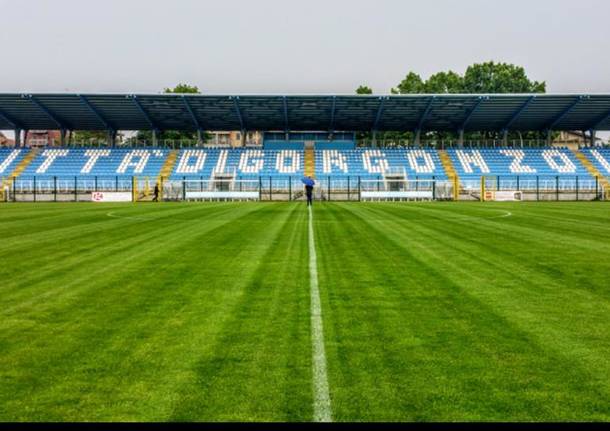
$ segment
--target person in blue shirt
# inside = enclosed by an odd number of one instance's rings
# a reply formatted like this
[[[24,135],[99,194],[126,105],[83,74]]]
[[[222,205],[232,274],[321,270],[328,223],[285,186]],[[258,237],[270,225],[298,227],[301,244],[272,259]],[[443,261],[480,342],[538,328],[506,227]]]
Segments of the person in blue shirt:
[[[308,176],[303,179],[303,183],[305,184],[305,188],[307,200],[307,206],[312,206],[313,198],[313,192],[315,184],[315,181],[309,176]]]

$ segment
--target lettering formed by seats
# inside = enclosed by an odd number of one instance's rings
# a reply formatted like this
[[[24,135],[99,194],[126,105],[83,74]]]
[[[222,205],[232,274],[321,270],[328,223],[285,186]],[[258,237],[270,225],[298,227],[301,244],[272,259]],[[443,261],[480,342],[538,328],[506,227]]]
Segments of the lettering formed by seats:
[[[323,158],[323,174],[329,174],[333,173],[333,167],[335,167],[342,172],[346,174],[348,173],[348,169],[346,161],[344,154],[343,154],[336,150],[328,150],[322,152]]]
[[[284,174],[293,174],[297,172],[300,168],[300,152],[293,150],[280,150],[276,157],[276,161],[275,168],[277,172]]]
[[[362,155],[363,166],[365,170],[372,174],[382,174],[388,171],[388,162],[385,155],[382,151],[378,150],[365,150]]]
[[[576,173],[576,167],[566,154],[555,149],[547,149],[542,152],[542,156],[546,161],[551,169],[560,173]]]
[[[590,152],[593,157],[598,161],[600,166],[604,169],[606,173],[610,174],[610,162],[606,159],[605,159],[601,153],[601,152],[596,149],[592,149]]]
[[[40,165],[36,171],[37,174],[42,174],[46,173],[53,163],[58,157],[65,157],[69,154],[69,150],[65,149],[49,149],[43,151],[42,156],[44,159],[43,163]]]
[[[85,157],[89,158],[79,173],[84,174],[89,174],[95,166],[99,158],[103,157],[107,157],[111,155],[111,150],[107,149],[90,149],[85,151]]]
[[[38,153],[21,175],[26,176],[42,175],[63,177],[68,176],[158,176],[169,154],[169,150],[150,148],[127,149],[121,148],[49,148]],[[447,178],[444,166],[437,151],[431,148],[357,148],[349,149],[315,150],[315,173],[321,176],[349,176],[363,179],[399,175],[405,178],[433,178],[443,180]],[[451,148],[446,151],[459,178],[480,179],[481,175],[512,176],[590,176],[589,172],[569,149],[561,148],[482,148],[473,149]],[[304,151],[296,149],[282,149],[272,150],[241,148],[186,148],[179,150],[170,174],[178,177],[193,176],[208,179],[216,175],[237,175],[243,178],[251,178],[261,176],[295,176],[304,175]],[[0,174],[8,175],[28,151],[20,149],[0,149]],[[592,148],[582,151],[603,174],[610,174],[610,151]]]
[[[133,168],[133,174],[141,174],[144,170],[148,162],[151,155],[151,152],[147,150],[134,150],[126,154],[124,158],[116,172],[119,174],[125,174],[129,168]],[[154,155],[159,155],[153,151]]]
[[[196,174],[200,172],[203,168],[207,155],[205,151],[199,150],[188,149],[183,152],[181,156],[176,169],[176,173],[181,174]]]
[[[239,167],[239,171],[243,173],[252,174],[257,174],[263,169],[264,163],[264,155],[263,151],[259,150],[248,150],[243,152],[240,158]]]
[[[510,166],[511,173],[519,174],[526,173],[533,174],[537,172],[537,170],[527,165],[523,164],[523,161],[525,157],[525,152],[522,150],[509,149],[499,150],[499,153],[507,156],[512,158],[513,160]]]
[[[11,151],[7,157],[0,164],[0,174],[3,174],[12,163],[18,156],[21,152],[21,150],[17,149]]]
[[[487,164],[478,150],[474,150],[467,152],[462,150],[458,150],[457,153],[458,157],[463,169],[467,173],[474,173],[472,166],[478,167],[481,173],[485,174],[489,174],[490,170]]]
[[[407,153],[407,157],[412,170],[419,174],[433,174],[436,169],[434,162],[430,154],[423,150],[415,150]],[[420,161],[424,161],[423,165]]]

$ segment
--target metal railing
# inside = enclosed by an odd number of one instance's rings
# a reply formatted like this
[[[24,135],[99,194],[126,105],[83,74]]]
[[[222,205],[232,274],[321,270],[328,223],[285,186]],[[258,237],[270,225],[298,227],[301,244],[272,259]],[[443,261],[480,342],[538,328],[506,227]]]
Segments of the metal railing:
[[[354,144],[358,147],[409,148],[433,148],[438,149],[463,148],[538,148],[548,146],[548,141],[544,139],[532,140],[520,140],[510,139],[506,143],[502,140],[466,140],[461,143],[457,140],[421,140],[417,145],[413,140],[401,139],[379,139],[375,140],[367,139],[357,139]],[[151,140],[140,140],[130,139],[125,141],[116,143],[115,148],[140,148],[157,147],[173,149],[190,148],[241,148],[239,147],[232,147],[230,143],[217,142],[213,139],[204,141],[190,140],[158,140],[155,146]],[[64,147],[71,148],[108,148],[110,144],[105,140],[90,139],[65,143]],[[553,146],[587,147],[591,145],[572,141],[552,141]],[[262,144],[251,141],[246,141],[245,148],[262,148]],[[609,147],[610,145],[605,143],[597,146]],[[321,145],[316,149],[324,149]]]
[[[546,139],[526,140],[511,139],[506,141],[497,139],[465,140],[461,142],[458,140],[421,140],[418,145],[414,140],[398,139],[384,139],[382,140],[362,139],[357,141],[357,146],[364,147],[403,148],[431,148],[438,149],[461,148],[535,148],[548,147],[549,143]],[[572,141],[560,141],[556,140],[551,142],[551,145],[557,147],[588,147],[591,145]],[[600,147],[606,147],[610,145],[601,144]]]
[[[217,179],[186,177],[159,178],[155,177],[121,176],[26,176],[1,179],[3,200],[15,202],[68,201],[91,201],[93,192],[131,192],[138,200],[151,200],[156,185],[160,186],[161,198],[168,200],[184,200],[188,198],[198,199],[208,195],[194,192],[228,192],[226,199],[240,198],[234,192],[250,192],[248,199],[252,198],[252,191],[257,193],[256,199],[270,201],[284,201],[301,200],[305,198],[304,187],[300,176],[255,176]],[[316,179],[315,196],[317,200],[336,201],[362,201],[363,192],[377,192],[379,197],[413,199],[448,200],[453,199],[453,183],[445,178],[429,177],[417,177],[406,179],[388,179],[381,176],[324,176]],[[568,200],[572,201],[605,199],[610,191],[603,188],[604,181],[598,178],[571,176],[485,176],[485,189],[499,191],[521,191],[527,200]],[[461,179],[459,193],[460,200],[480,199],[482,178]]]

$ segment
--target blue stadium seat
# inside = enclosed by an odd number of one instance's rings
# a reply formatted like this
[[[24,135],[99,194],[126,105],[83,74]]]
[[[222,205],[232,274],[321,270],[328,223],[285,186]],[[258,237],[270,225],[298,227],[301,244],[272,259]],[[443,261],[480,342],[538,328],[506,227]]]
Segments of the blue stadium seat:
[[[275,140],[265,140],[263,146],[265,150],[304,150],[304,141],[297,141]]]
[[[303,151],[289,149],[281,150],[250,149],[238,148],[230,149],[213,148],[209,149],[181,149],[171,175],[171,179],[188,178],[210,179],[215,174],[229,174],[238,179],[257,179],[261,177],[279,177],[302,176],[304,171],[304,156]]]
[[[82,148],[49,148],[41,151],[23,173],[24,176],[110,176],[123,175],[154,176],[158,175],[169,153],[169,149],[155,148],[138,149]]]
[[[479,149],[449,149],[448,153],[451,158],[463,187],[476,188],[480,186],[480,176],[493,176],[498,177],[498,184],[502,189],[531,188],[546,184],[550,187],[554,187],[558,183],[560,188],[574,188],[578,180],[592,181],[591,175],[568,148],[529,148],[525,149],[507,148],[483,148]]]
[[[351,150],[356,148],[355,142],[352,140],[317,140],[313,141],[316,149],[323,150]],[[286,149],[299,150],[303,150],[305,145],[305,141],[301,141],[293,140],[289,141],[283,140],[265,140],[263,146],[265,150],[281,150]]]
[[[106,187],[111,183],[117,188],[129,189],[131,176],[157,178],[171,150],[159,148],[49,148],[40,151],[17,181],[26,182],[59,182],[60,187],[73,187],[76,181],[78,189],[91,189],[99,183]],[[577,181],[593,181],[590,173],[569,149],[563,148],[534,148],[525,149],[503,148],[459,149],[452,148],[448,152],[463,186],[473,188],[479,187],[481,176],[495,176],[501,189],[545,187],[548,182],[548,187],[574,188]],[[228,174],[238,180],[256,180],[269,177],[278,185],[290,178],[298,178],[304,175],[305,151],[293,149],[208,148],[180,149],[170,179],[213,179],[215,174]],[[377,180],[390,175],[403,176],[407,179],[431,179],[446,180],[447,176],[437,151],[433,149],[413,148],[358,148],[354,149],[316,149],[314,153],[316,164],[316,177],[320,179],[331,177],[339,180],[357,176],[364,180]],[[1,148],[0,153],[0,176],[9,176],[29,150]],[[610,148],[581,150],[603,175],[610,175]]]
[[[332,176],[354,176],[363,179],[378,179],[388,174],[403,175],[408,179],[436,179],[443,180],[447,178],[437,151],[430,149],[387,149],[359,148],[352,150],[316,150],[315,154],[316,160],[316,173],[317,177]]]
[[[610,176],[610,148],[586,148],[581,151],[587,158],[598,170],[601,174],[606,177]]]
[[[0,148],[0,177],[7,177],[11,175],[15,169],[27,154],[28,150],[20,149],[4,148]]]
[[[129,189],[132,176],[157,178],[170,150],[162,148],[128,149],[118,148],[49,148],[41,150],[19,177],[18,184],[32,184],[35,177],[37,184],[44,184],[50,188],[49,184],[54,183],[60,188],[71,188],[76,181],[77,189],[94,189],[99,185],[121,189]]]

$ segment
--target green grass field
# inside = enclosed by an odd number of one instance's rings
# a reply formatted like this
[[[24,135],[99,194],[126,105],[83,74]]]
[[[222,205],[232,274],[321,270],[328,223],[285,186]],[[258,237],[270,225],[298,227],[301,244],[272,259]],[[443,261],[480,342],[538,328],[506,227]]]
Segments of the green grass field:
[[[7,204],[0,207],[0,421],[208,421],[227,420],[312,421],[314,393],[307,210],[303,203],[119,204],[48,204]],[[552,421],[610,420],[610,205],[603,203],[460,204],[450,203],[392,204],[318,203],[313,214],[327,372],[333,420],[498,421]]]

